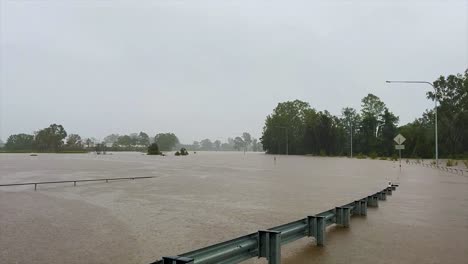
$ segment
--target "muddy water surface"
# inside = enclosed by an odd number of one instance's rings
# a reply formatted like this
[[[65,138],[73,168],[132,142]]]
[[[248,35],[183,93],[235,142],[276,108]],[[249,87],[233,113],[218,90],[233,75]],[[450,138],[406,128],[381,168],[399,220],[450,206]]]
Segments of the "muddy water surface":
[[[387,161],[289,156],[278,157],[275,165],[272,156],[253,153],[198,152],[187,157],[155,157],[132,153],[118,153],[102,156],[87,154],[62,155],[44,154],[34,157],[23,154],[0,154],[0,183],[138,176],[156,176],[152,179],[103,183],[90,183],[40,186],[35,193],[32,187],[0,187],[0,263],[148,263],[165,255],[174,255],[301,218],[344,204],[382,189],[388,180],[400,181],[401,187],[378,208],[369,210],[367,218],[352,217],[350,229],[328,228],[326,247],[318,248],[307,237],[283,247],[283,263],[464,263],[468,258],[468,177],[405,164],[401,173],[395,163]],[[261,260],[253,260],[245,263],[266,263]]]

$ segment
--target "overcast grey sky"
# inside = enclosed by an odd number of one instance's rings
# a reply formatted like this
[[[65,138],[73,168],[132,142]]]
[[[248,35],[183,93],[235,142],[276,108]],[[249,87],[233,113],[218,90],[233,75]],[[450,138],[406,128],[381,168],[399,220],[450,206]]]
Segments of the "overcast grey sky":
[[[222,1],[90,1],[15,1],[1,0],[1,91],[0,138],[4,140],[12,133],[31,133],[52,123],[62,123],[68,132],[101,138],[111,133],[125,133],[145,131],[152,136],[160,132],[175,132],[183,143],[207,138],[224,140],[248,130],[255,137],[259,137],[266,117],[279,102],[297,99],[309,102],[312,107],[339,115],[342,107],[349,106],[360,109],[360,101],[368,92],[379,96],[404,124],[411,121],[434,104],[424,97],[429,88],[423,85],[385,85],[385,79],[434,80],[440,75],[462,72],[468,67],[468,4],[466,0],[452,1]]]

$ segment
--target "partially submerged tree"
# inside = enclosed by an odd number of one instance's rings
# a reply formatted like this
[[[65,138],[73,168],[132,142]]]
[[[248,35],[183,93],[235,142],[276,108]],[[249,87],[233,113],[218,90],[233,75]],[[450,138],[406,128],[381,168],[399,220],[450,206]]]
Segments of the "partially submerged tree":
[[[157,143],[152,143],[152,144],[148,146],[147,153],[147,155],[161,155],[161,153],[159,149],[159,147]]]

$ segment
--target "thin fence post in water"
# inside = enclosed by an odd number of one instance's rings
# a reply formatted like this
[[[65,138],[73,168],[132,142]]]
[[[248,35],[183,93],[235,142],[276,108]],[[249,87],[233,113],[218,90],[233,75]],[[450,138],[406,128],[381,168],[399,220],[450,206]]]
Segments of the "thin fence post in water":
[[[325,241],[325,239],[326,221],[324,216],[308,216],[307,218],[308,228],[308,232],[307,232],[309,237],[311,236],[315,238],[317,246],[323,246]]]
[[[262,230],[258,232],[258,256],[267,258],[269,264],[281,264],[281,232],[277,231],[269,230]]]
[[[34,189],[36,192],[37,188],[37,184],[34,184],[35,188]]]

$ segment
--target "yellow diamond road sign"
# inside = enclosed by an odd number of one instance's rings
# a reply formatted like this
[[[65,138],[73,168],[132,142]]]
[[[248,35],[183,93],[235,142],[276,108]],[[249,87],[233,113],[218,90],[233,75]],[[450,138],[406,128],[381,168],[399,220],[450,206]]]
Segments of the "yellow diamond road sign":
[[[405,138],[400,134],[398,134],[394,139],[395,142],[399,145],[400,145],[407,139]]]

